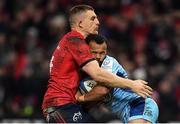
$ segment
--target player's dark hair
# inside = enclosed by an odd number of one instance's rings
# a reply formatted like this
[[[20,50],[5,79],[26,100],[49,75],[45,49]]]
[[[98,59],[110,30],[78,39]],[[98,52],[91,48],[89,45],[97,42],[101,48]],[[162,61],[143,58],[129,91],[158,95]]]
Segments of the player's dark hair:
[[[90,10],[94,11],[93,7],[90,7],[92,6],[81,4],[83,5],[76,5],[71,8],[69,12],[69,20],[71,27],[74,21],[74,18],[73,20],[74,15],[84,12],[88,10]]]
[[[105,37],[104,37],[100,35],[96,34],[90,34],[86,37],[85,41],[86,39],[87,44],[88,44],[92,41],[96,42],[98,44],[103,44],[105,42],[106,44],[107,40]]]

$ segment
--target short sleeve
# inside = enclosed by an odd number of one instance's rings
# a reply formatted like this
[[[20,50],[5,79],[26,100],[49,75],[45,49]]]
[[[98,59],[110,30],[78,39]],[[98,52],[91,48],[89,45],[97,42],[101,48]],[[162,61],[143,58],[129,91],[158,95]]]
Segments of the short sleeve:
[[[73,38],[69,38],[68,41],[68,49],[69,51],[72,55],[74,59],[78,64],[81,68],[82,67],[89,62],[95,60],[94,56],[90,53],[90,49],[89,47],[84,40],[77,37],[71,37]]]
[[[114,68],[113,72],[117,74],[115,75],[117,75],[124,78],[128,78],[128,75],[124,68],[118,63],[116,59],[114,59],[114,67],[112,68]]]

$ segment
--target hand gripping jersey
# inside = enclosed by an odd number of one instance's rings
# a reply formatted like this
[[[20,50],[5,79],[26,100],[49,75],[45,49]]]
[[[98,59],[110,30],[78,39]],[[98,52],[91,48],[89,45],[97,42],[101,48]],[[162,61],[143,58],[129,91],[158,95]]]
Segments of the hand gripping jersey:
[[[106,96],[103,103],[102,103],[106,108],[114,114],[116,114],[118,118],[122,121],[126,123],[131,120],[135,119],[142,118],[149,121],[154,123],[155,122],[157,121],[158,115],[159,113],[157,104],[155,103],[153,99],[149,98],[144,99],[135,93],[128,89],[114,88],[113,89],[109,94],[106,95]],[[110,72],[111,72],[121,77],[127,78],[128,77],[126,72],[123,68],[113,57],[107,56],[106,57],[101,66],[101,68],[103,68]],[[86,93],[90,91],[96,84],[96,82],[89,78],[87,78],[80,81],[80,90]]]

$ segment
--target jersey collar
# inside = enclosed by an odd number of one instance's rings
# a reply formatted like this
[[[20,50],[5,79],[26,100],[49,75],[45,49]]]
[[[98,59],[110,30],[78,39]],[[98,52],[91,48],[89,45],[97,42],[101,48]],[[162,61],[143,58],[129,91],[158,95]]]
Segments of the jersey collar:
[[[78,35],[80,38],[85,39],[83,35],[79,32],[74,29],[73,28],[71,32],[74,34]]]

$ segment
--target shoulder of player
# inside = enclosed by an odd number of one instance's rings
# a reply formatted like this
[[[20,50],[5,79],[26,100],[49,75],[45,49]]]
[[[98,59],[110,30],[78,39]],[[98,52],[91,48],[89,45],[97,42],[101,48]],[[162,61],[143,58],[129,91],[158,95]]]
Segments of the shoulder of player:
[[[84,42],[84,39],[81,38],[77,36],[69,36],[71,37],[67,37],[66,39],[71,42]]]
[[[84,39],[78,35],[76,34],[71,33],[73,32],[69,32],[65,37],[65,39],[71,42],[82,42],[83,41],[84,43]]]
[[[104,61],[111,61],[113,65],[113,67],[118,67],[122,68],[122,65],[117,61],[118,60],[113,57],[108,55],[107,55]]]
[[[106,55],[105,59],[103,60],[102,67],[109,67],[107,68],[111,67],[112,68],[114,64],[114,62],[113,57]]]
[[[114,57],[107,55],[105,59],[105,61],[110,60],[108,61],[113,61],[114,64],[114,62],[117,63],[118,62]]]
[[[106,58],[109,59],[116,59],[114,57],[107,55],[106,54]]]

